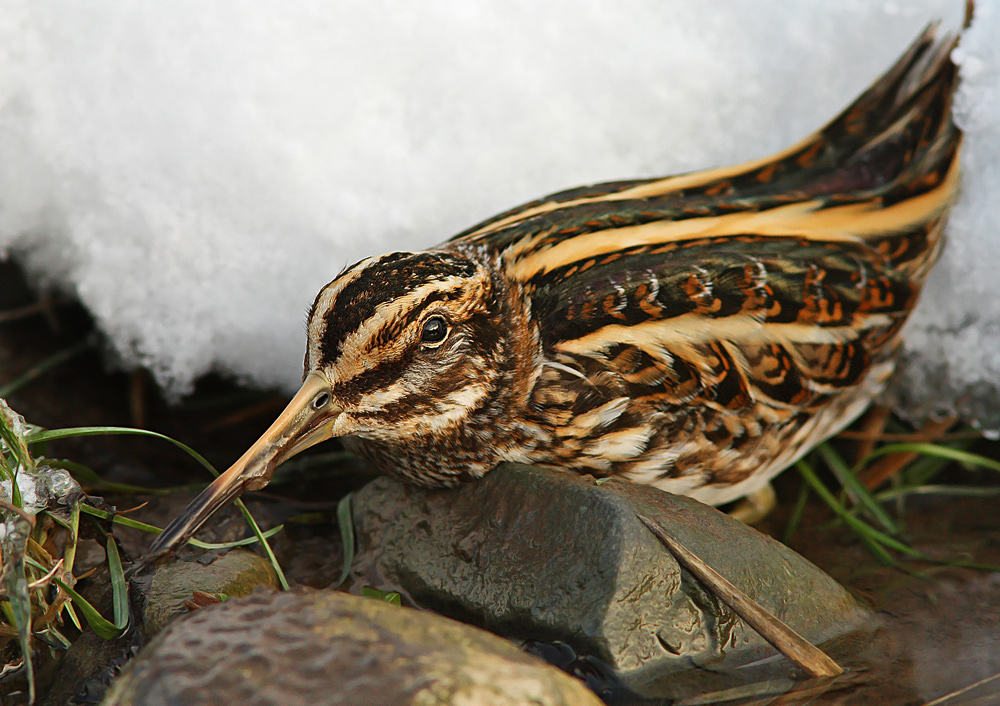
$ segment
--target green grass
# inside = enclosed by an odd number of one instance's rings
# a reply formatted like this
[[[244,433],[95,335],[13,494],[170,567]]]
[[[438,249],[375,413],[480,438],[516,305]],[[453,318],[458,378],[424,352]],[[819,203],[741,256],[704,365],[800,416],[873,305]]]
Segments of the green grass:
[[[67,483],[62,475],[58,485],[47,481],[58,468],[84,481],[100,477],[91,469],[78,463],[48,459],[41,453],[50,441],[75,437],[111,435],[137,435],[168,442],[182,449],[213,475],[219,475],[207,460],[184,444],[156,432],[121,427],[96,427],[50,430],[29,426],[0,398],[0,480],[6,489],[0,498],[0,545],[3,555],[0,613],[0,653],[7,657],[9,641],[16,639],[28,688],[29,704],[35,700],[35,683],[32,660],[24,657],[32,654],[33,640],[53,650],[68,648],[70,641],[60,629],[69,624],[79,631],[84,628],[79,616],[99,635],[107,639],[118,637],[128,628],[128,585],[115,536],[105,529],[107,522],[156,533],[159,529],[93,505],[77,484]],[[74,564],[82,516],[93,523],[104,545],[112,592],[112,617],[105,617],[75,589]],[[213,545],[191,539],[192,544],[208,548],[222,548],[260,542],[276,571],[283,588],[289,585],[266,539],[282,528],[262,532],[241,501],[236,501],[256,536],[247,540]],[[148,492],[142,488],[104,484],[107,489],[131,492]]]
[[[967,450],[975,440],[968,434],[957,434],[958,438],[933,442],[882,443],[854,464],[850,464],[838,451],[834,443],[827,441],[795,464],[803,483],[784,534],[786,543],[791,540],[799,526],[810,496],[814,495],[832,512],[836,523],[846,525],[883,563],[909,570],[904,560],[995,570],[999,567],[957,559],[939,559],[930,557],[914,549],[908,542],[900,519],[905,516],[905,501],[912,497],[935,495],[966,497],[985,497],[1000,495],[1000,486],[942,484],[934,482],[956,464],[968,470],[1000,472],[1000,461]],[[892,475],[885,489],[870,490],[859,479],[875,460],[893,454],[916,454],[915,458]]]

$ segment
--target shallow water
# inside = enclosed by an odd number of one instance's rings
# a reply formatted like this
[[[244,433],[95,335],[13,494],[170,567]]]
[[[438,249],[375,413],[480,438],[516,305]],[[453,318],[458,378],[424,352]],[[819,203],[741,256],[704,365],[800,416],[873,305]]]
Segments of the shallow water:
[[[848,669],[844,676],[829,680],[802,681],[786,687],[778,679],[756,686],[766,692],[745,698],[696,700],[689,703],[776,704],[939,704],[943,705],[1000,703],[1000,572],[921,563],[906,563],[906,571],[885,566],[845,529],[828,527],[829,515],[811,505],[791,546],[857,593],[858,597],[876,610],[881,624],[871,635],[861,635],[830,651]],[[913,503],[902,515],[911,545],[932,557],[1000,566],[1000,514],[996,499],[937,499]],[[762,529],[779,529],[788,508],[767,519]]]

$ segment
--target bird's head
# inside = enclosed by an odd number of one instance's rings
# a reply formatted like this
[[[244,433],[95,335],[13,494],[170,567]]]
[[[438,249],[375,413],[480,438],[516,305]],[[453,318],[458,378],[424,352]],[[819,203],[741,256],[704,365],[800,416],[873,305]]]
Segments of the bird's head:
[[[490,393],[482,374],[502,354],[503,342],[497,325],[499,304],[488,269],[474,260],[448,252],[394,253],[366,260],[348,269],[319,293],[310,312],[303,390],[309,390],[308,414],[334,436],[355,436],[398,444],[441,431],[464,418]]]
[[[477,417],[494,413],[497,386],[504,384],[503,371],[511,368],[508,336],[509,304],[484,263],[450,251],[412,253],[402,252],[366,259],[346,269],[319,292],[310,311],[302,387],[277,419],[250,449],[186,508],[156,540],[147,559],[165,555],[185,541],[220,508],[244,491],[265,487],[279,463],[328,438],[352,436],[391,448],[427,447],[429,441],[452,433]]]

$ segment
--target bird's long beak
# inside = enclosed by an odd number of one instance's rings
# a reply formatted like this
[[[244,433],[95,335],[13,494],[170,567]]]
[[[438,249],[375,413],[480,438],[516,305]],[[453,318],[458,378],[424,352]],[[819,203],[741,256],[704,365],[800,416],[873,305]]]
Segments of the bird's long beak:
[[[178,515],[156,539],[141,563],[148,564],[170,554],[185,542],[219,510],[246,490],[256,490],[266,486],[279,464],[298,453],[332,436],[332,427],[343,410],[332,403],[330,383],[320,373],[310,373],[295,396],[267,431],[226,471],[222,474]]]

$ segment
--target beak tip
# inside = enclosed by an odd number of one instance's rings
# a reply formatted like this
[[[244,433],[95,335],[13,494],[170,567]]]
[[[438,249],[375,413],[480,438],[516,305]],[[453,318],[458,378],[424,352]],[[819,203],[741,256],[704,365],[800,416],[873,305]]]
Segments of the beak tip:
[[[319,423],[324,421],[310,406],[317,393],[327,388],[329,384],[319,376],[310,375],[287,407],[258,441],[237,461],[189,504],[181,514],[174,518],[140,561],[147,566],[168,556],[185,543],[219,510],[246,490],[259,490],[267,485],[277,465],[304,449],[330,437],[330,425]],[[334,408],[334,420],[341,410]],[[331,415],[329,408],[324,414]]]

